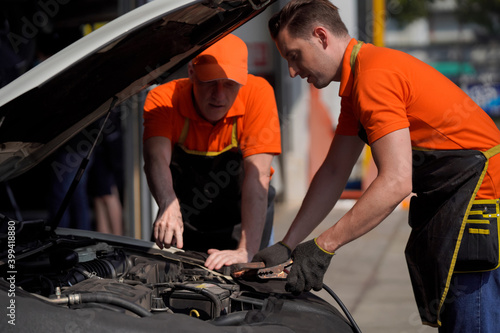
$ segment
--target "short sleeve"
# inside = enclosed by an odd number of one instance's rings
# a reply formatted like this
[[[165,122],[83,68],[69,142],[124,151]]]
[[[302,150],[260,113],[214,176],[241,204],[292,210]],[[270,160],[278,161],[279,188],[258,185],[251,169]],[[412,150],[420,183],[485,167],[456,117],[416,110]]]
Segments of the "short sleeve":
[[[343,97],[341,101],[341,111],[339,116],[338,123],[335,133],[341,135],[349,136],[353,136],[357,135],[358,131],[358,125],[359,121],[356,118],[354,113],[353,106],[351,100],[347,97]]]
[[[245,108],[245,112],[242,131],[239,136],[240,146],[244,157],[260,153],[281,154],[281,131],[274,91],[271,85],[263,78],[253,76],[249,76],[249,82],[240,90],[244,97]]]
[[[144,123],[143,142],[149,138],[156,136],[161,136],[166,137],[172,140],[172,115],[173,105],[172,96],[173,88],[171,84],[166,84],[155,88],[148,93],[144,106],[143,119]]]
[[[406,80],[400,74],[384,69],[378,69],[361,72],[357,74],[353,89],[353,99],[358,104],[353,107],[359,113],[358,118],[361,124],[366,131],[369,143],[373,143],[380,138],[394,131],[404,128],[408,128],[410,124],[407,115],[406,107],[410,94],[411,89]]]

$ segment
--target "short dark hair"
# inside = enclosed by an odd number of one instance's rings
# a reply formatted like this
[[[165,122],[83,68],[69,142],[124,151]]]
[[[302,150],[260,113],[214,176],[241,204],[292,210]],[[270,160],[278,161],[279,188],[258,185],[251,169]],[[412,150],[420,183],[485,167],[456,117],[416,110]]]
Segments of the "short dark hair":
[[[324,26],[335,35],[341,37],[348,35],[348,31],[338,12],[338,8],[328,0],[292,0],[269,20],[269,29],[272,39],[276,39],[280,31],[286,28],[293,37],[309,38],[311,33],[310,28],[315,24],[319,23]]]

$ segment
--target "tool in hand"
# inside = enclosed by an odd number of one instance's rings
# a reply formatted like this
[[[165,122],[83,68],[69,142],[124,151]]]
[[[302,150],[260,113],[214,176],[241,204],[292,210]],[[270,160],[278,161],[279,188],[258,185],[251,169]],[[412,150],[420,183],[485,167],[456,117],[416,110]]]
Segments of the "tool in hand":
[[[231,276],[234,278],[242,278],[255,277],[259,279],[286,279],[293,263],[292,259],[290,259],[285,262],[276,266],[266,267],[263,262],[256,262],[237,264],[231,266]]]
[[[261,279],[286,279],[288,275],[292,265],[293,261],[294,260],[290,259],[289,260],[281,264],[275,266],[262,268],[257,271],[257,276]]]
[[[262,262],[251,262],[249,263],[240,263],[234,264],[230,266],[230,273],[233,278],[239,278],[246,275],[255,275],[258,269],[264,268],[266,263]]]

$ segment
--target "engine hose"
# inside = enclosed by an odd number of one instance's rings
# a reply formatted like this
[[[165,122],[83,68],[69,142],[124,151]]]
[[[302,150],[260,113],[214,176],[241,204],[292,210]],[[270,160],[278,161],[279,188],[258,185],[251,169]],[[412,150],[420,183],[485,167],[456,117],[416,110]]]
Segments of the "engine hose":
[[[205,288],[199,288],[190,286],[180,283],[174,283],[171,285],[175,288],[188,290],[193,292],[198,293],[207,297],[211,300],[215,307],[215,311],[214,318],[215,318],[219,317],[222,310],[222,305],[220,299],[213,293],[207,289]]]
[[[78,264],[69,272],[65,278],[66,283],[70,286],[74,285],[86,279],[93,277],[94,275],[103,278],[115,278],[124,274],[127,269],[127,262],[125,253],[121,250],[120,250],[109,256],[104,259],[96,259]]]
[[[99,292],[95,292],[93,293],[84,293],[77,295],[69,295],[68,298],[70,304],[91,303],[101,303],[114,305],[125,309],[141,317],[149,317],[153,314],[141,306],[126,300],[120,298],[113,295],[109,293]]]
[[[341,308],[350,322],[353,327],[353,328],[356,333],[361,333],[361,331],[357,324],[350,313],[347,308],[340,299],[334,292],[334,291],[325,284],[323,284],[323,289],[325,289],[335,300]]]

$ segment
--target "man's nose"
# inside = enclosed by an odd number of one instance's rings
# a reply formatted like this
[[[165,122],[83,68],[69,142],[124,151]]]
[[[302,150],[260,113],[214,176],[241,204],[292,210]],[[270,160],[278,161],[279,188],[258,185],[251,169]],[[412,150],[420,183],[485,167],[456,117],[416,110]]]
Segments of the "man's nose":
[[[293,78],[297,76],[298,71],[296,70],[295,70],[293,66],[289,65],[289,72],[291,77]]]
[[[224,96],[225,90],[223,82],[221,80],[217,80],[215,85],[214,86],[213,91],[213,95],[218,98],[219,98],[222,96]]]

